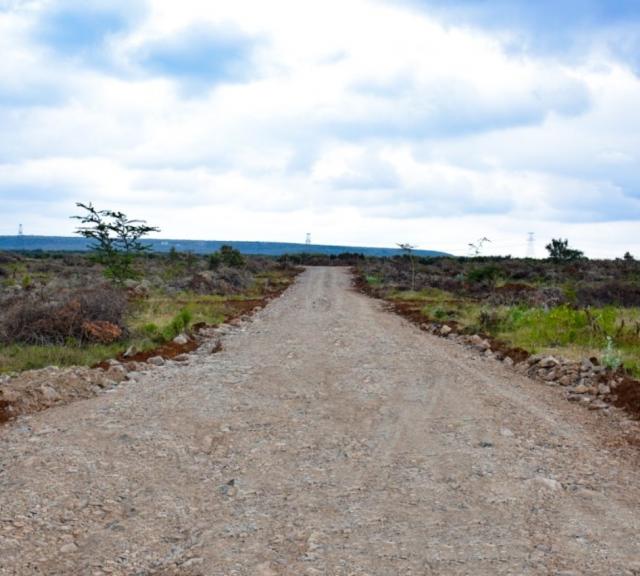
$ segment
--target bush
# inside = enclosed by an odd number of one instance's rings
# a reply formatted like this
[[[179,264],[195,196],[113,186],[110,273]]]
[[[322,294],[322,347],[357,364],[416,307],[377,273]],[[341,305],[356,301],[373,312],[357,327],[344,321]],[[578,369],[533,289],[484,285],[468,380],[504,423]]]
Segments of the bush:
[[[607,336],[606,341],[606,346],[604,352],[602,356],[602,362],[604,366],[612,370],[617,370],[622,364],[622,357],[619,351],[615,347],[612,337]]]
[[[494,265],[487,265],[487,266],[476,268],[469,271],[466,275],[466,281],[470,283],[488,283],[492,284],[496,282],[501,275],[501,269]]]
[[[213,271],[218,269],[220,267],[222,260],[221,256],[219,252],[216,252],[209,255],[208,260],[208,268]]]
[[[161,335],[161,332],[159,328],[155,323],[151,322],[144,325],[141,329],[142,333],[148,338],[152,340],[158,340]]]
[[[552,239],[551,243],[546,246],[546,250],[548,251],[550,259],[554,262],[558,263],[567,262],[571,262],[583,259],[584,255],[582,251],[569,248],[567,239]]]
[[[92,289],[70,290],[58,295],[40,293],[24,295],[9,304],[0,325],[0,339],[5,343],[17,342],[31,344],[63,344],[71,339],[81,342],[101,342],[112,341],[115,334],[121,337],[125,334],[123,319],[127,308],[126,298],[121,291],[108,287],[101,287]],[[109,333],[113,337],[107,340]]]
[[[594,285],[583,285],[576,289],[576,304],[584,307],[589,306],[602,306],[613,305],[625,307],[635,307],[640,306],[640,286],[635,282],[624,282],[612,281]]]
[[[223,245],[220,249],[219,253],[221,261],[224,265],[229,267],[236,268],[243,267],[245,264],[245,260],[240,251],[232,247],[227,245]]]
[[[187,308],[183,308],[172,320],[166,328],[162,332],[163,338],[167,341],[171,340],[188,329],[192,321],[193,317],[192,313]]]

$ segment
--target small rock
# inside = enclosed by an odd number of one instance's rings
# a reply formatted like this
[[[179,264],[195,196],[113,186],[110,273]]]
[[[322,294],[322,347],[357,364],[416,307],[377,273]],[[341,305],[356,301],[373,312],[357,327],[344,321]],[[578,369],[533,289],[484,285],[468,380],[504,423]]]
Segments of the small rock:
[[[544,356],[540,354],[536,354],[529,357],[526,362],[531,366],[538,363],[539,362],[544,358]]]
[[[105,378],[112,380],[116,382],[120,382],[125,379],[127,374],[127,370],[123,366],[118,364],[119,365],[114,365],[109,368],[105,375]]]
[[[113,388],[117,386],[118,382],[115,381],[107,378],[103,378],[98,381],[98,391],[101,389],[106,389]]]
[[[173,339],[173,343],[180,345],[185,345],[189,342],[189,338],[186,334],[182,333],[177,336]]]
[[[558,381],[559,384],[563,386],[570,386],[573,382],[574,379],[569,375],[566,375],[561,377]]]
[[[137,362],[132,361],[124,364],[123,365],[123,366],[127,372],[134,372],[139,371],[142,367],[142,365]]]
[[[146,363],[153,365],[154,366],[162,366],[166,363],[165,362],[164,358],[161,356],[156,356],[149,358]]]
[[[588,359],[585,359],[581,362],[580,367],[581,371],[585,371],[584,372],[593,370],[594,366],[592,362]]]
[[[503,360],[503,364],[509,367],[513,367],[514,363],[513,359],[508,356],[506,356]]]
[[[601,400],[594,400],[589,406],[589,410],[603,410],[609,408],[609,405]]]
[[[501,436],[506,437],[513,437],[514,435],[514,434],[510,429],[506,428],[502,428],[500,431]]]
[[[559,364],[558,360],[554,357],[552,356],[548,356],[540,360],[539,365],[542,368],[553,368],[555,367]]]
[[[188,354],[184,353],[176,356],[172,359],[176,362],[185,362],[189,360],[190,358],[190,356]]]
[[[71,542],[64,545],[59,549],[61,553],[65,554],[70,553],[77,551],[78,547],[75,543]]]
[[[488,341],[484,339],[478,334],[474,334],[468,340],[470,344],[481,351],[489,349],[490,345]]]
[[[585,394],[589,392],[589,388],[583,384],[579,384],[579,385],[575,387],[572,391],[576,394]]]
[[[52,387],[47,385],[42,385],[40,388],[40,392],[45,399],[49,401],[56,401],[61,398],[60,394]]]
[[[556,480],[551,478],[539,477],[535,477],[531,482],[539,486],[553,491],[558,491],[563,489],[562,484]]]
[[[235,485],[235,479],[233,479],[218,488],[218,490],[221,494],[225,496],[232,497],[237,494],[237,489]]]
[[[133,346],[128,347],[126,351],[124,352],[123,357],[127,358],[133,356],[137,353],[137,351],[136,347],[132,345]]]
[[[447,336],[452,332],[452,328],[445,324],[440,328],[440,332],[443,336]]]
[[[258,576],[277,576],[277,572],[272,568],[270,562],[265,562],[256,566],[252,573]]]
[[[610,394],[611,390],[609,386],[601,383],[602,384],[598,384],[597,390],[599,395],[606,395]]]

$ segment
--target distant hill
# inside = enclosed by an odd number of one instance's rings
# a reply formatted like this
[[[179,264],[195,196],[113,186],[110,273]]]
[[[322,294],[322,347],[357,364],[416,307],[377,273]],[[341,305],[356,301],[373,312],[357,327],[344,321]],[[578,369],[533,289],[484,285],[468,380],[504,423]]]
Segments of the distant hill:
[[[284,254],[306,253],[335,255],[347,252],[363,254],[367,256],[393,256],[401,253],[400,249],[386,248],[323,245],[270,242],[221,241],[190,240],[152,239],[147,241],[154,251],[161,252],[168,252],[173,246],[177,251],[205,254],[215,252],[223,245],[230,245],[246,254],[276,256]],[[37,236],[0,236],[0,250],[59,251],[72,251],[79,252],[88,250],[87,240],[81,237]],[[428,250],[415,250],[416,254],[422,256],[446,256],[446,253]]]

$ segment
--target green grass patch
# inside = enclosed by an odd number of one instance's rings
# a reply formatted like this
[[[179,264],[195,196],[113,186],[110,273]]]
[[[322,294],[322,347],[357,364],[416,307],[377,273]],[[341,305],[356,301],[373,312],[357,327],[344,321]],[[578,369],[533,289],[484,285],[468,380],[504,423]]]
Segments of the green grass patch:
[[[398,301],[410,301],[422,305],[420,309],[425,318],[441,322],[454,321],[462,328],[470,332],[480,332],[487,333],[515,347],[520,347],[532,353],[544,353],[557,354],[574,360],[594,356],[603,361],[615,362],[619,359],[629,371],[640,377],[640,308],[620,308],[611,306],[586,310],[563,306],[548,309],[520,306],[489,306],[470,299],[455,298],[450,294],[435,289],[419,292],[400,292],[393,294],[392,299]]]
[[[19,372],[25,370],[42,368],[46,366],[55,366],[62,367],[80,365],[94,365],[106,359],[115,357],[126,349],[129,344],[124,342],[111,345],[53,345],[39,346],[31,345],[27,346],[14,344],[0,347],[0,372],[4,373],[11,372]]]
[[[454,302],[460,300],[450,293],[436,288],[429,288],[419,291],[394,291],[389,297],[390,299],[399,301],[432,302]]]

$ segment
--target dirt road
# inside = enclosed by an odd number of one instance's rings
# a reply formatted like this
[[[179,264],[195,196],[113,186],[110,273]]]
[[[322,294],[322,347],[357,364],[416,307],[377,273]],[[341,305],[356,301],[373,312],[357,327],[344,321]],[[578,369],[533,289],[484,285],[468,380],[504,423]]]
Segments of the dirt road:
[[[194,356],[187,366],[172,365],[155,370],[135,384],[125,384],[114,392],[25,418],[0,429],[0,574],[93,575],[343,575],[596,575],[640,574],[640,474],[633,448],[612,449],[614,431],[607,418],[566,402],[557,392],[526,379],[451,342],[429,336],[383,309],[380,303],[350,290],[350,277],[344,269],[308,269],[285,295],[225,338],[223,353]]]

